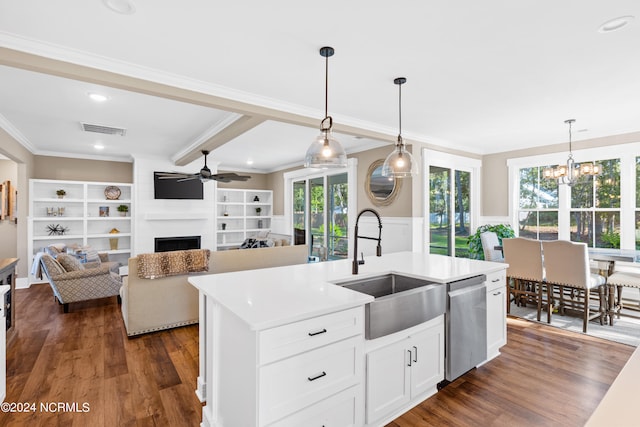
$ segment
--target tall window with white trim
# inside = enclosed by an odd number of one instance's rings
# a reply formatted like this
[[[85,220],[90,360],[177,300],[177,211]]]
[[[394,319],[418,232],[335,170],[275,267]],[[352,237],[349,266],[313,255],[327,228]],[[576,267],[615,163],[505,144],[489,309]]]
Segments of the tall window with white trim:
[[[558,184],[556,180],[543,179],[542,172],[547,166],[520,168],[519,173],[519,201],[518,220],[519,236],[542,240],[558,240]]]

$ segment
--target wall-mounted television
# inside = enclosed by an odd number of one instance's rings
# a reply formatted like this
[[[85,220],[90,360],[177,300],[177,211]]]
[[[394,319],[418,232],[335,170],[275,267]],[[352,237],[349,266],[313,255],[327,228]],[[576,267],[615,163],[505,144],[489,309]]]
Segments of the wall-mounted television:
[[[159,172],[154,172],[154,199],[196,199],[201,200],[204,198],[203,183],[198,179],[180,181],[176,179],[159,179]]]

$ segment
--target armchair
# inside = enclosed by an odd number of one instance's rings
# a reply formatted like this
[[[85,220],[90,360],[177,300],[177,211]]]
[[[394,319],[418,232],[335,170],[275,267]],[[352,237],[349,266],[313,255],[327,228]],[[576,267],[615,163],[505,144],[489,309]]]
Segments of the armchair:
[[[119,295],[119,290],[122,284],[120,276],[112,271],[110,263],[106,263],[87,268],[71,255],[61,254],[55,259],[46,253],[41,255],[42,269],[48,280],[55,297],[64,308],[64,313],[68,313],[70,303]]]

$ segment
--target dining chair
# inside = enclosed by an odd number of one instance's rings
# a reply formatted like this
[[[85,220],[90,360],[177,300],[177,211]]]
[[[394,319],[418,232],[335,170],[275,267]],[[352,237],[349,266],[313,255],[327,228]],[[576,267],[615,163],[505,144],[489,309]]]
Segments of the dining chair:
[[[486,231],[482,233],[481,232],[480,236],[484,254],[484,259],[487,261],[504,262],[504,257],[502,251],[494,249],[501,244],[496,233],[492,231]]]
[[[599,318],[600,324],[604,324],[605,304],[604,286],[607,279],[603,276],[591,272],[588,251],[586,243],[559,240],[542,242],[542,247],[544,259],[545,277],[547,286],[548,314],[548,322],[551,322],[552,306],[557,297],[558,301],[558,310],[560,314],[564,314],[567,308],[581,311],[583,320],[583,332],[587,333],[588,321]],[[599,306],[592,308],[590,299],[592,295],[597,295]]]
[[[609,305],[611,309],[615,310],[619,315],[620,311],[623,307],[622,296],[622,288],[625,287],[640,289],[640,266],[638,263],[625,261],[615,261],[612,272],[607,279],[607,286],[611,288],[610,295],[613,298]],[[613,301],[614,288],[617,289],[617,298]],[[633,308],[637,309],[640,308],[640,303]],[[613,324],[613,319],[611,319],[611,324]]]
[[[529,303],[535,304],[537,308],[537,320],[540,320],[543,301],[543,288],[544,274],[542,256],[542,247],[540,241],[526,238],[516,237],[518,238],[504,238],[502,242],[504,257],[504,262],[508,264],[507,273],[507,289],[508,295],[513,296],[513,300],[518,306]],[[507,313],[510,313],[511,297],[507,302]]]

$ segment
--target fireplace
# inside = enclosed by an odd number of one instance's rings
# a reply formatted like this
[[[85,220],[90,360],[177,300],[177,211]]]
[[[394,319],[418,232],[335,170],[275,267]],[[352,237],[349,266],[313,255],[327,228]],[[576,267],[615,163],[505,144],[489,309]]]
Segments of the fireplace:
[[[201,236],[179,236],[177,237],[169,237],[155,238],[155,252],[164,252],[180,250],[199,249],[201,248]]]

